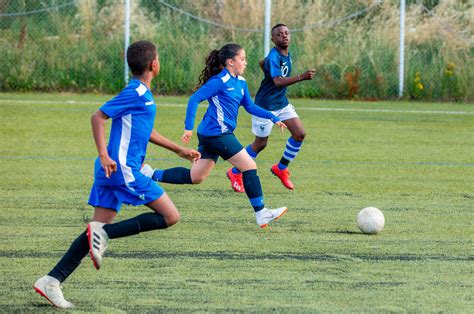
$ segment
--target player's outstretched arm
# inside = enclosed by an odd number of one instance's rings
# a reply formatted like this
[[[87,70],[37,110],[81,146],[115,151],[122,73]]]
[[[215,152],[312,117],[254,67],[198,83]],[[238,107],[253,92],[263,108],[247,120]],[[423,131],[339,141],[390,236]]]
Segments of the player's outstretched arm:
[[[162,147],[171,151],[172,151],[182,158],[195,162],[202,156],[198,151],[181,146],[175,143],[167,138],[163,136],[155,130],[153,130],[150,137],[150,142],[154,144]]]
[[[105,136],[105,122],[109,118],[105,113],[98,109],[91,117],[91,122],[93,135],[95,143],[97,148],[100,161],[101,165],[105,172],[107,178],[110,178],[111,174],[117,171],[117,165],[115,161],[111,159],[107,151],[107,148]]]
[[[301,81],[307,80],[311,80],[314,76],[316,71],[315,69],[310,69],[303,73],[304,74],[299,74],[295,76],[289,77],[283,77],[279,76],[273,78],[274,85],[278,87],[283,87],[291,85]]]

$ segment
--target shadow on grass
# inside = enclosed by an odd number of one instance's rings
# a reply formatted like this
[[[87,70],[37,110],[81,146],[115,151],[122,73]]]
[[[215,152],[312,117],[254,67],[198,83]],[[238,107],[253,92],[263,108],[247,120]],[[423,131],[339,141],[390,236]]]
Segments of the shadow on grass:
[[[343,230],[329,230],[331,231],[327,231],[324,233],[335,234],[345,234],[354,235],[367,236],[367,234],[365,234],[359,231]]]
[[[234,260],[289,260],[320,261],[356,260],[379,261],[425,261],[429,260],[452,261],[474,261],[474,256],[470,255],[466,256],[430,255],[400,254],[390,255],[354,254],[343,255],[337,254],[325,254],[311,253],[291,252],[268,254],[264,255],[248,252],[228,252],[224,251],[210,252],[195,251],[177,252],[151,252],[146,250],[144,251],[128,251],[126,252],[112,251],[107,252],[106,257],[126,259],[154,259],[159,258],[182,259],[190,259],[188,258],[201,259]],[[49,258],[62,256],[59,252],[42,252],[20,251],[0,251],[0,257],[19,258]]]

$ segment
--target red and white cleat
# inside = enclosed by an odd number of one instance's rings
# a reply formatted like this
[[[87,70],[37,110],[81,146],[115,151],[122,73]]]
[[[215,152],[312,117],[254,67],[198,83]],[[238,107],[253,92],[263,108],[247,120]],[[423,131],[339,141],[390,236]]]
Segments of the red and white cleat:
[[[287,212],[288,208],[286,207],[279,207],[281,208],[273,209],[269,209],[265,208],[255,213],[257,223],[260,228],[264,228],[268,226],[269,223],[277,220],[281,217]]]
[[[290,176],[288,169],[286,169],[282,170],[278,168],[278,164],[276,164],[272,166],[271,169],[272,174],[278,177],[283,185],[284,186],[288,189],[292,190],[294,189],[294,185],[293,184],[290,180],[289,178]]]
[[[74,308],[74,305],[65,299],[63,295],[61,290],[60,283],[56,278],[47,275],[42,277],[35,282],[34,287],[35,291],[41,295],[53,305],[58,308],[66,309],[70,309]]]
[[[234,191],[240,193],[246,192],[245,191],[243,183],[242,174],[243,173],[235,174],[232,171],[233,168],[229,168],[226,174],[231,183],[231,185]]]
[[[107,234],[102,227],[106,224],[95,221],[91,221],[87,226],[87,234],[89,246],[89,252],[95,268],[99,271],[104,253],[107,247],[109,238]]]

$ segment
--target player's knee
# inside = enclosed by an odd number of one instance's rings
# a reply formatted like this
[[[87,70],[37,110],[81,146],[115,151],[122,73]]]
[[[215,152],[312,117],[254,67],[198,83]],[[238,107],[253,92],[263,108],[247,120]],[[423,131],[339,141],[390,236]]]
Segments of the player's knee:
[[[256,170],[257,168],[256,162],[252,159],[253,160],[250,160],[248,165],[247,170]]]
[[[204,176],[200,175],[201,176],[196,176],[191,178],[192,180],[192,184],[199,184],[203,182],[206,178],[208,176]]]
[[[165,217],[165,218],[167,226],[169,227],[175,224],[180,220],[181,216],[179,212],[177,211],[170,214]]]
[[[299,131],[301,132],[296,132],[293,136],[292,134],[293,139],[299,142],[305,141],[304,140],[306,135],[305,131]]]

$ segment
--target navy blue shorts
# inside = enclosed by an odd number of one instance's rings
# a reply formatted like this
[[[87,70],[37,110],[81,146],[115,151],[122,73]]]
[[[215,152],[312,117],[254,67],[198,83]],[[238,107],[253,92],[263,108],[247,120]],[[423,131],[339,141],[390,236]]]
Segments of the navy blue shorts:
[[[213,159],[216,163],[219,156],[225,160],[229,159],[241,151],[243,147],[233,133],[226,134],[215,136],[206,136],[198,134],[199,143],[198,146],[198,150],[201,154],[201,159]]]
[[[135,206],[147,204],[159,198],[163,195],[164,191],[158,184],[149,178],[143,175],[138,178],[133,182],[128,185],[107,186],[103,185],[97,185],[94,181],[90,194],[88,204],[94,207],[100,207],[112,209],[119,213],[122,203],[123,203]]]

